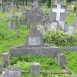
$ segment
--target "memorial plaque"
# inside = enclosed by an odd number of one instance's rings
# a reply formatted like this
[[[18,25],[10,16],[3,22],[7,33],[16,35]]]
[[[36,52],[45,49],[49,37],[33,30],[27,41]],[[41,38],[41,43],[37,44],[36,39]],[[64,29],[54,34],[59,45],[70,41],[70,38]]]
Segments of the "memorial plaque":
[[[29,37],[28,43],[30,44],[28,45],[41,45],[41,38],[39,37]]]

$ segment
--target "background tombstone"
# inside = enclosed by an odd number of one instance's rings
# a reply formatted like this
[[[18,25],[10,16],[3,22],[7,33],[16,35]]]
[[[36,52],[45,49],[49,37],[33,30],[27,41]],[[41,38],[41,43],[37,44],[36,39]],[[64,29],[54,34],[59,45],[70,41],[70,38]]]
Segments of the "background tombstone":
[[[68,26],[67,31],[70,36],[73,32],[74,30],[74,27],[70,26]]]
[[[39,63],[34,62],[30,64],[30,74],[37,75],[35,74],[40,74],[40,63]]]
[[[65,21],[66,11],[66,0],[51,0],[51,18],[50,16],[51,22],[51,27],[53,30],[57,30],[59,26],[58,24],[59,22],[60,26],[62,29],[65,25]],[[62,24],[60,24],[61,22]],[[58,23],[57,23],[57,22],[58,22]],[[63,24],[63,23],[64,23],[64,24]]]
[[[3,3],[2,6],[2,11],[4,14],[5,10],[5,3]]]
[[[51,7],[51,26],[53,26],[54,26],[55,30],[58,25],[57,22],[64,23],[65,23],[66,10],[66,5],[57,4],[55,5],[52,4]],[[65,24],[60,25],[63,26]],[[54,24],[55,25],[53,25],[53,24]]]
[[[7,69],[3,75],[2,73],[2,77],[21,77],[21,73],[19,68],[17,67],[12,67],[12,66],[8,68],[8,71]]]
[[[76,30],[77,28],[77,21],[74,21],[72,25]]]
[[[0,65],[0,75],[3,71],[3,66],[1,62]]]
[[[8,28],[11,29],[15,29],[17,24],[18,23],[14,20],[10,20],[8,24]]]
[[[38,9],[39,8],[39,4],[38,0],[34,0],[34,2],[32,6],[33,11],[34,9]]]
[[[65,54],[59,54],[58,57],[58,66],[63,69],[65,68],[66,62],[66,58]]]
[[[10,64],[10,57],[9,53],[3,53],[2,58],[3,67],[4,66],[6,66]]]

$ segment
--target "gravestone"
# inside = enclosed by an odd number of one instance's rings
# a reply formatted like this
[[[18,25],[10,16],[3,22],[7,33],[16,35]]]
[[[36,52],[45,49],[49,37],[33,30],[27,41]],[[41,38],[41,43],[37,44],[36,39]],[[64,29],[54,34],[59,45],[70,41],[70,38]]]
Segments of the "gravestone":
[[[34,2],[32,6],[33,11],[34,9],[38,9],[39,8],[39,4],[38,0],[34,0]]]
[[[67,15],[68,17],[71,13],[71,9],[72,8],[68,9]]]
[[[76,30],[77,28],[77,21],[74,21],[72,25]]]
[[[57,22],[61,23],[65,23],[66,10],[66,5],[57,4],[55,5],[52,4],[51,7],[51,23],[52,29],[57,30],[58,26],[58,23]],[[65,24],[59,24],[63,27]]]
[[[64,21],[65,19],[65,14],[66,16],[65,11],[66,6],[64,5],[58,4],[56,5],[52,5],[52,13],[51,11],[52,22],[60,21]]]
[[[4,13],[6,11],[4,2],[2,5],[2,12]]]
[[[8,23],[8,29],[15,29],[16,28],[17,22],[14,20],[10,20]]]
[[[9,53],[3,53],[2,58],[3,67],[4,66],[6,66],[10,64],[10,57]]]
[[[19,68],[18,67],[14,67],[14,65],[12,68],[12,66],[8,68],[2,75],[2,77],[21,77],[21,73]]]
[[[28,23],[31,23],[32,25],[32,31],[31,29],[30,33],[27,38],[27,44],[30,45],[34,45],[34,46],[38,45],[42,45],[43,43],[42,35],[41,34],[37,29],[37,24],[39,24],[41,22],[42,18],[37,9],[36,10],[32,10],[29,14],[27,18]]]
[[[10,55],[13,56],[18,56],[16,55],[23,56],[36,56],[34,55],[41,56],[46,56],[44,55],[49,56],[56,57],[56,56],[58,53],[58,48],[56,47],[51,46],[53,47],[51,47],[43,43],[43,37],[39,30],[37,30],[37,25],[41,22],[42,18],[38,10],[39,9],[33,9],[35,10],[31,10],[31,11],[27,16],[27,20],[31,25],[31,30],[26,39],[26,43],[25,44],[14,47],[11,47],[10,50]]]
[[[30,74],[37,75],[35,74],[40,74],[40,63],[34,62],[30,64]]]
[[[59,54],[58,57],[58,66],[63,69],[65,68],[66,62],[66,58],[65,54]]]
[[[22,19],[21,17],[20,21],[20,24],[28,24],[27,21],[27,16],[30,11],[31,10],[24,10],[23,9],[22,14],[24,18]]]

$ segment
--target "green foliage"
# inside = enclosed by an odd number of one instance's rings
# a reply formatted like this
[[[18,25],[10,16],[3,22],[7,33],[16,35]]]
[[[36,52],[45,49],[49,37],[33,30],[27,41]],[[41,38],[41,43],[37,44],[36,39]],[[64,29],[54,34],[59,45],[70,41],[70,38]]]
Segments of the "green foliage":
[[[47,5],[50,9],[51,5],[51,0],[47,0]]]
[[[63,46],[72,46],[77,45],[77,39],[76,34],[70,35],[66,33],[60,31],[54,32],[56,31],[51,31],[47,33],[44,35],[44,42],[50,44],[50,45]]]

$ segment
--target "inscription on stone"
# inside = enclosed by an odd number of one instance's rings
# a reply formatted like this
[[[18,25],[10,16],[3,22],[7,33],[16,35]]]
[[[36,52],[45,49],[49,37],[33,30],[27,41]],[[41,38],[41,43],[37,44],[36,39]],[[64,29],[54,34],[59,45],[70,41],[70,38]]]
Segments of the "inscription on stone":
[[[30,45],[41,45],[41,38],[39,37],[29,37],[29,42],[28,40],[29,44]]]

